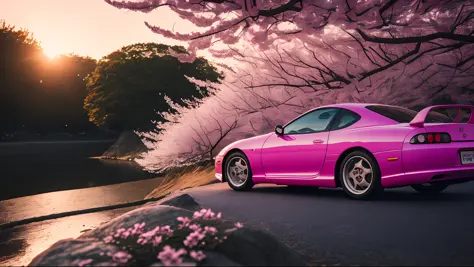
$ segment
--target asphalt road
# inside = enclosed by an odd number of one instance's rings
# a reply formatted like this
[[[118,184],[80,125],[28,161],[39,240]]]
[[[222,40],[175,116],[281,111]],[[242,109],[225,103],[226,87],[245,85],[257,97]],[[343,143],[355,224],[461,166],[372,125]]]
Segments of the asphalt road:
[[[291,247],[302,253],[311,264],[320,265],[427,265],[435,266],[457,265],[474,265],[474,182],[449,187],[442,195],[431,197],[421,195],[410,188],[391,189],[386,191],[383,198],[375,201],[357,201],[346,198],[341,190],[325,189],[303,191],[281,186],[258,186],[249,192],[234,192],[225,184],[217,184],[185,190],[201,205],[223,213],[224,218],[239,220],[247,225],[268,231]]]

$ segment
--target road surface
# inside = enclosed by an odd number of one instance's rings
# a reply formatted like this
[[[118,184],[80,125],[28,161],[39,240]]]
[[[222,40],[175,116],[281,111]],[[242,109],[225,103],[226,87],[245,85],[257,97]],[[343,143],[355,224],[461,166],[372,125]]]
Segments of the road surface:
[[[388,190],[382,199],[375,201],[356,201],[347,199],[341,190],[324,189],[304,191],[292,190],[283,186],[260,185],[249,192],[234,192],[225,184],[217,184],[184,190],[203,206],[222,212],[225,219],[234,219],[242,222],[247,226],[259,228],[269,232],[304,255],[308,262],[314,265],[436,265],[474,265],[474,183],[452,186],[440,197],[428,197],[420,195],[408,188]],[[82,232],[95,227],[134,208],[123,209],[68,217],[21,226],[0,231],[0,266],[9,265],[25,265],[35,256],[60,239],[77,237]]]
[[[304,255],[311,264],[344,265],[442,265],[474,265],[474,182],[450,187],[441,196],[431,197],[420,195],[410,188],[404,188],[387,190],[383,198],[375,201],[355,201],[346,198],[341,190],[325,189],[302,191],[282,186],[258,186],[249,192],[234,192],[225,184],[220,183],[198,188],[189,189],[185,192],[191,195],[201,205],[223,213],[224,218],[239,220],[245,224],[266,230]]]

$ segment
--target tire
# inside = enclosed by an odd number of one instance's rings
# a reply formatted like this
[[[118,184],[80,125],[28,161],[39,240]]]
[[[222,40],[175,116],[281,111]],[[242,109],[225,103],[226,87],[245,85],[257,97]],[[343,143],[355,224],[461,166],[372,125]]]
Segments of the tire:
[[[241,152],[237,152],[232,153],[226,158],[224,166],[225,179],[231,188],[236,191],[246,191],[251,189],[254,185],[252,178],[252,174],[248,158]]]
[[[429,185],[419,184],[411,185],[411,187],[415,190],[420,193],[429,194],[436,194],[440,193],[450,186],[448,184],[438,183],[434,183]]]
[[[343,160],[339,172],[340,183],[344,191],[348,197],[359,200],[366,199],[371,199],[380,195],[383,191],[381,184],[381,174],[378,163],[376,161],[373,156],[362,150],[357,150],[346,155]]]

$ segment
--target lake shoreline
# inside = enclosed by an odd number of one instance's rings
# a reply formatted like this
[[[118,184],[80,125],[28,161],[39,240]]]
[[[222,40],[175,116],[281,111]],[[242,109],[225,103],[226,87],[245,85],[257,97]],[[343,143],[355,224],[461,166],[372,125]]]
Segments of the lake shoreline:
[[[94,187],[150,179],[157,176],[146,172],[135,162],[128,160],[112,160],[101,158],[102,154],[114,144],[115,139],[96,139],[94,140],[68,140],[46,141],[12,142],[0,142],[0,200],[4,200],[50,192]]]

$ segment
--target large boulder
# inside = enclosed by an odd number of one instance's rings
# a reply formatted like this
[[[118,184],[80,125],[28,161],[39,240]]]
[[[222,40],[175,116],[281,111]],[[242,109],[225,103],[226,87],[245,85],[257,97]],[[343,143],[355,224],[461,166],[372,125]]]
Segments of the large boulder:
[[[177,220],[178,216],[192,218],[199,206],[189,195],[182,195],[174,199],[167,200],[164,204],[146,205],[125,214],[95,229],[85,233],[76,239],[61,240],[33,259],[29,266],[115,266],[136,265],[161,266],[156,256],[161,252],[150,245],[149,249],[131,249],[125,242],[111,243],[107,239],[112,237],[120,229],[131,229],[143,223],[147,228],[144,233],[158,226],[168,225],[171,229],[176,229],[167,243],[162,245],[168,244],[177,250],[181,247],[187,249],[182,243],[190,233],[180,237],[180,227],[181,222]],[[244,266],[248,265],[257,266],[301,266],[305,265],[298,254],[279,242],[272,236],[264,232],[246,227],[242,227],[234,222],[219,219],[207,220],[202,220],[202,227],[206,223],[217,228],[217,232],[228,233],[211,247],[201,248],[207,257],[202,261],[196,261],[198,266]],[[190,208],[191,210],[168,205],[175,205]],[[131,261],[122,255],[132,255]],[[131,246],[139,247],[136,240]],[[214,218],[219,218],[215,214],[211,213]],[[190,255],[191,249],[185,255]]]

